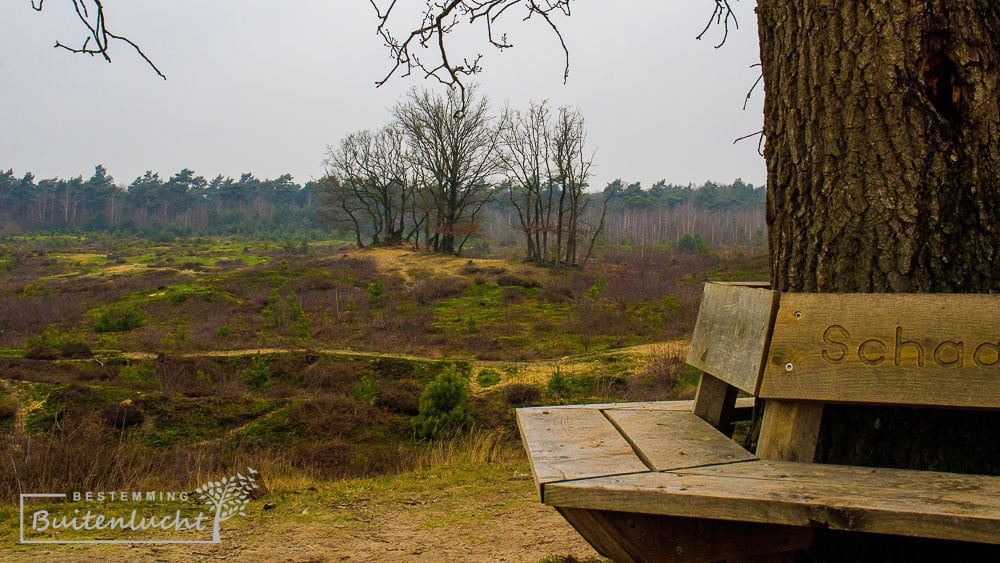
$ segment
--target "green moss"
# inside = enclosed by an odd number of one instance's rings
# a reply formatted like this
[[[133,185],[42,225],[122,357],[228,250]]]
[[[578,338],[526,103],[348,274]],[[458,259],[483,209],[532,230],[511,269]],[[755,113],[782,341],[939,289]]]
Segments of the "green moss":
[[[292,417],[302,407],[301,402],[297,401],[277,408],[247,425],[236,432],[234,436],[237,440],[244,438],[251,441],[269,444],[284,443],[290,441],[300,434],[301,429],[293,422]]]
[[[501,376],[497,371],[490,369],[482,369],[477,376],[477,381],[480,386],[484,388],[490,387],[497,384],[501,381]]]
[[[571,305],[550,303],[540,298],[538,288],[513,286],[503,287],[490,283],[478,283],[469,287],[462,296],[443,300],[433,306],[435,318],[432,328],[469,340],[467,346],[481,349],[480,339],[500,339],[504,350],[533,350],[542,355],[565,355],[579,350],[580,346],[571,333],[555,328],[565,324],[573,309]]]
[[[223,437],[228,433],[267,414],[282,405],[281,400],[250,397],[229,398],[225,397],[169,397],[161,396],[145,397],[142,404],[148,415],[154,416],[156,420],[155,430],[144,437],[144,443],[149,446],[160,447],[183,443],[189,443]]]
[[[140,396],[132,390],[111,386],[89,386],[70,384],[21,383],[20,388],[26,401],[25,410],[25,428],[29,433],[51,430],[58,420],[68,414],[100,411],[109,404],[122,402],[127,399],[135,399]]]

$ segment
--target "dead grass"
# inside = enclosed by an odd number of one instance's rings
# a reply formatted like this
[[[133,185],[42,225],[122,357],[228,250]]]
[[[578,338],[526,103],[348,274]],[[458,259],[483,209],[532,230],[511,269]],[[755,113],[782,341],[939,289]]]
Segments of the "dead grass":
[[[442,465],[429,465],[397,475],[375,478],[329,481],[297,476],[281,476],[282,467],[261,467],[260,475],[266,482],[267,494],[251,502],[246,515],[223,523],[222,544],[201,546],[79,545],[32,546],[7,544],[3,548],[5,561],[94,560],[133,560],[188,561],[192,558],[249,561],[310,561],[343,560],[371,562],[394,561],[539,561],[557,554],[575,560],[600,561],[592,549],[554,510],[538,502],[525,458],[489,463],[465,462],[461,453]],[[16,510],[4,512],[4,532],[10,539],[17,536]],[[217,479],[217,473],[203,478]]]
[[[441,475],[438,485],[457,495],[488,496],[465,470],[488,483],[499,466],[525,468],[510,406],[543,402],[668,399],[689,393],[678,386],[688,345],[679,338],[694,319],[703,272],[722,267],[717,259],[700,257],[667,258],[625,253],[608,255],[591,270],[549,271],[501,260],[457,258],[392,248],[306,256],[260,251],[237,256],[192,246],[131,253],[125,259],[88,249],[26,255],[14,270],[0,273],[0,282],[12,289],[0,299],[0,346],[22,347],[28,338],[83,343],[98,351],[94,361],[7,360],[4,376],[17,391],[0,389],[0,427],[11,436],[0,448],[0,458],[16,470],[0,473],[0,498],[8,507],[19,491],[74,488],[178,488],[248,465],[259,469],[283,506],[306,507],[288,499],[305,486],[347,495],[328,480],[367,477],[361,486],[379,490],[387,481],[422,502],[433,494],[424,486]],[[440,357],[449,357],[471,376],[475,429],[433,446],[416,445],[409,425],[424,385],[441,369]],[[433,498],[452,508],[406,522],[422,530],[461,528],[460,517],[484,527],[488,521],[464,510],[449,497]],[[110,307],[132,306],[144,316],[143,325],[130,331],[94,334],[93,319]],[[519,500],[493,496],[495,501],[531,504],[530,477],[516,477]],[[476,376],[485,369],[499,374],[500,381],[481,388]],[[269,533],[280,535],[292,512],[267,523]],[[248,534],[242,538],[259,556],[275,555]],[[364,377],[371,378],[376,395],[353,395]],[[568,380],[558,394],[548,388],[555,373]],[[308,321],[309,335],[296,334],[300,310]],[[373,505],[359,494],[344,502]],[[311,508],[323,496],[304,495]],[[383,559],[394,555],[360,546]],[[478,505],[485,514],[507,513]],[[375,282],[386,290],[373,298]],[[511,524],[531,526],[513,517]]]

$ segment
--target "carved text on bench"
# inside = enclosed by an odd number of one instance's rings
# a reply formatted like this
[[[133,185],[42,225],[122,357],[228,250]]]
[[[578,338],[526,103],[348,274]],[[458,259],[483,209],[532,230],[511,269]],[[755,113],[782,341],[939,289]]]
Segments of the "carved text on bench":
[[[888,361],[893,367],[904,367],[908,364],[918,367],[925,367],[925,361],[930,361],[941,367],[966,367],[966,360],[971,360],[972,364],[980,368],[985,368],[1000,365],[1000,340],[993,342],[985,341],[970,343],[969,347],[975,344],[973,352],[966,358],[966,343],[963,339],[937,341],[929,339],[922,341],[905,338],[903,326],[896,326],[894,338],[880,338],[872,336],[856,337],[845,327],[839,324],[827,326],[821,337],[825,346],[820,353],[822,357],[828,364],[840,364],[855,358],[866,366],[879,366]]]

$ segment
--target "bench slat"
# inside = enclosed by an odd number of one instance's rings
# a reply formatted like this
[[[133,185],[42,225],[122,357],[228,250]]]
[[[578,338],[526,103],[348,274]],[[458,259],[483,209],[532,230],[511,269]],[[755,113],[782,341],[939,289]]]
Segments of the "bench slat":
[[[553,506],[804,526],[820,526],[835,529],[1000,544],[1000,478],[907,470],[880,469],[785,462],[750,461],[739,463],[667,472],[634,474],[581,481],[555,483],[547,487],[545,502]]]
[[[679,411],[692,412],[695,402],[691,400],[671,400],[667,401],[632,402],[612,403],[601,403],[581,404],[563,405],[547,408],[570,409],[594,409],[605,410],[610,409],[623,410]],[[756,400],[752,397],[737,398],[735,405],[737,409],[752,409]],[[530,408],[540,408],[538,407],[526,407]]]
[[[522,438],[529,457],[535,482],[541,495],[544,484],[552,482],[626,473],[648,471],[648,467],[637,456],[631,446],[599,409],[568,409],[555,407],[518,408],[517,419]]]
[[[622,432],[637,451],[642,460],[656,471],[695,467],[709,464],[730,463],[755,459],[753,455],[693,413],[676,411],[651,411],[616,409],[609,409],[604,412]]]
[[[841,403],[912,405],[1000,409],[1000,295],[886,294],[789,294],[782,294],[759,396],[763,398]]]
[[[758,388],[774,310],[777,308],[778,292],[756,287],[706,282],[687,363],[722,380],[748,394],[756,395]]]

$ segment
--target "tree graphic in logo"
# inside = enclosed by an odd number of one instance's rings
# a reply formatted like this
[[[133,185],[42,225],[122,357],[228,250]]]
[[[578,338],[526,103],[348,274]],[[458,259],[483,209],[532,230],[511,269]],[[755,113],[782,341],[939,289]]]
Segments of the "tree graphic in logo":
[[[213,531],[213,542],[221,543],[220,524],[238,514],[243,516],[253,490],[258,488],[254,475],[258,474],[258,471],[248,467],[248,477],[239,472],[235,477],[223,478],[219,481],[211,481],[194,490],[207,505],[213,507],[215,511]]]

